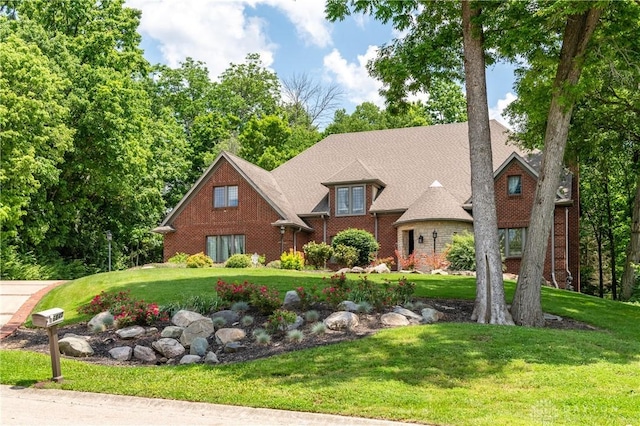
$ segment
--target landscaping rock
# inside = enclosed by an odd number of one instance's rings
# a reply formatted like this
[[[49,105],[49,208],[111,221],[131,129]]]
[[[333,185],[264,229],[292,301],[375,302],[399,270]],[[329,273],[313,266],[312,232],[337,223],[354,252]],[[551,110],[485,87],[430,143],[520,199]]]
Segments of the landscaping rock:
[[[180,338],[180,342],[186,347],[190,346],[192,341],[197,337],[207,338],[213,334],[215,330],[213,324],[212,319],[203,317],[204,318],[192,322],[189,326],[185,328]]]
[[[358,305],[355,303],[351,301],[345,300],[347,301],[342,301],[338,306],[339,309],[350,312],[356,312],[358,309]]]
[[[339,270],[335,273],[338,275],[349,273],[351,272],[351,269],[349,268],[343,268]]]
[[[127,327],[115,331],[119,338],[124,339],[133,339],[145,335],[146,331],[143,327],[137,325],[133,326]]]
[[[227,325],[232,325],[240,320],[240,316],[237,312],[230,310],[223,310],[215,313],[210,317],[212,318],[221,317],[225,319]]]
[[[238,342],[231,342],[224,345],[224,352],[227,353],[234,353],[243,350],[244,350],[248,348],[244,345]]]
[[[177,326],[186,328],[193,322],[197,320],[206,318],[199,313],[185,310],[180,310],[173,316],[171,320],[172,324]]]
[[[218,344],[225,345],[228,343],[240,341],[246,337],[246,333],[244,330],[237,328],[222,328],[215,333],[215,337]]]
[[[207,353],[204,360],[205,364],[217,364],[220,362],[217,357],[217,355],[213,352],[211,351]]]
[[[444,314],[441,312],[431,308],[425,308],[421,310],[422,315],[424,324],[425,323],[433,323],[437,322],[444,317]]]
[[[157,341],[152,343],[154,349],[165,357],[170,358],[174,358],[183,355],[186,351],[185,347],[181,344],[177,340],[169,338],[162,338]]]
[[[158,332],[158,328],[154,327],[150,327],[145,330],[145,335],[149,336],[154,334]]]
[[[59,349],[62,354],[74,357],[86,357],[95,354],[93,349],[86,339],[78,337],[73,337],[69,336],[59,340]]]
[[[201,361],[201,357],[197,355],[184,355],[180,360],[179,364],[192,364],[197,363]]]
[[[190,355],[197,355],[200,357],[205,356],[209,343],[207,339],[201,337],[197,337],[191,342],[190,351]]]
[[[410,324],[410,323],[407,317],[403,315],[398,313],[393,312],[391,313],[387,313],[382,315],[380,320],[383,325],[389,327],[395,327],[406,326]]]
[[[390,269],[388,267],[385,263],[382,263],[376,266],[371,269],[371,272],[378,273],[391,273]]]
[[[394,307],[393,312],[404,316],[408,318],[408,319],[412,319],[418,321],[422,321],[423,317],[422,316],[417,314],[410,310],[398,306]]]
[[[562,317],[555,315],[547,313],[543,313],[544,320],[549,321],[556,321],[560,322],[564,319]]]
[[[285,295],[283,305],[285,307],[296,307],[300,305],[301,300],[296,290],[289,290]]]
[[[357,266],[355,266],[351,268],[351,272],[354,273],[358,273],[360,274],[365,272],[365,269],[361,267]]]
[[[433,275],[449,275],[449,273],[441,269],[435,269],[431,271],[432,276]]]
[[[162,331],[160,335],[161,338],[170,338],[179,339],[183,333],[184,329],[183,327],[173,326],[166,326]]]
[[[140,345],[136,345],[133,350],[133,357],[141,361],[150,363],[156,361],[156,355],[152,348]]]
[[[344,311],[339,311],[332,314],[323,321],[325,325],[328,329],[335,330],[351,329],[359,325],[359,320],[357,315],[353,313]]]
[[[90,336],[79,335],[72,333],[66,333],[65,335],[64,333],[63,339],[71,338],[82,339],[86,341],[90,340]]]
[[[104,331],[114,324],[114,316],[110,312],[106,311],[100,313],[96,315],[89,321],[87,325],[90,332],[94,333],[98,333]]]
[[[287,328],[288,331],[297,329],[301,327],[304,323],[304,319],[300,316],[298,314],[294,323],[289,325]]]
[[[109,354],[115,359],[119,361],[126,361],[130,360],[132,356],[133,350],[132,348],[128,346],[123,346],[125,347],[115,347],[110,350],[109,349]]]

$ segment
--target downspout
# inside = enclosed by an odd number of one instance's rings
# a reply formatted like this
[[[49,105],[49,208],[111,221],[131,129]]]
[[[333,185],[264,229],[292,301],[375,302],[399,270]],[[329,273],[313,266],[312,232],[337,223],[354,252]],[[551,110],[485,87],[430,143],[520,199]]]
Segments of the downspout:
[[[377,213],[374,212],[373,214],[374,218],[374,237],[377,242],[378,240],[378,220]]]
[[[553,215],[552,221],[553,220],[552,224],[551,235],[551,272],[552,282],[555,287],[555,288],[559,288],[559,286],[556,279],[555,272],[555,209]]]
[[[326,243],[327,241],[327,223],[325,215],[321,215],[323,222],[323,242]]]
[[[568,207],[565,207],[565,267],[567,275],[565,289],[568,290],[573,290],[572,281],[573,283],[573,277],[569,268],[569,226],[568,222],[569,218],[569,212]]]
[[[299,230],[294,230],[293,233],[293,244],[294,252],[297,252],[297,238],[296,234],[300,232],[301,232],[302,229],[300,228],[297,229]]]

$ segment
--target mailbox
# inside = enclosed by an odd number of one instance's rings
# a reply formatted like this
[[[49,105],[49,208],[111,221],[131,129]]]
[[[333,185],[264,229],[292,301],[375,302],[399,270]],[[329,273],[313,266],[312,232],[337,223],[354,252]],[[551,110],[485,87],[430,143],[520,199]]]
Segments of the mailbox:
[[[60,308],[53,308],[47,310],[32,314],[32,322],[35,326],[47,328],[60,323],[64,321],[64,310]]]

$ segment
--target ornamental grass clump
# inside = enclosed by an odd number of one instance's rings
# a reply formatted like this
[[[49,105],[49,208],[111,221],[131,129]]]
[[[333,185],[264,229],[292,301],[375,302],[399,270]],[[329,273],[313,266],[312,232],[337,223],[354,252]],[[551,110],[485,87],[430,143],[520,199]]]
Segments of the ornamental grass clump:
[[[268,333],[264,332],[256,335],[255,336],[256,343],[260,344],[261,345],[269,345],[271,342],[271,337]]]
[[[249,315],[246,315],[242,317],[240,322],[243,326],[247,327],[253,324],[254,323],[254,319],[253,317]]]
[[[304,339],[304,333],[300,330],[291,330],[287,332],[287,334],[286,339],[291,342],[299,343],[300,342]]]
[[[231,310],[235,312],[245,312],[249,310],[249,306],[248,302],[242,301],[238,301],[240,302],[236,302],[231,306]]]
[[[326,327],[324,323],[320,322],[318,322],[312,326],[311,331],[312,334],[324,334],[326,331]]]
[[[304,317],[305,321],[311,323],[317,322],[319,319],[319,313],[315,310],[311,310],[306,312],[305,311]]]
[[[212,318],[212,324],[215,329],[219,329],[225,326],[227,322],[226,319],[220,316],[215,316],[217,317]]]
[[[356,311],[359,313],[368,313],[372,312],[373,308],[373,306],[369,303],[365,301],[363,301],[359,303],[358,302]]]

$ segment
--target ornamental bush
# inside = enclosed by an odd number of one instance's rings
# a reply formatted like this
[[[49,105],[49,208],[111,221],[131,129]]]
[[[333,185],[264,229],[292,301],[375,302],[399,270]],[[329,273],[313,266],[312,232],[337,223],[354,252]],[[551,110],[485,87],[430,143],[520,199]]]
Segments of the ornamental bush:
[[[280,260],[282,269],[297,270],[301,270],[304,265],[304,257],[302,252],[295,251],[292,249],[290,249],[289,252],[282,253]]]
[[[354,247],[349,246],[342,244],[340,244],[333,247],[335,261],[339,264],[351,268],[358,260],[358,250]]]
[[[213,266],[213,260],[202,252],[189,256],[186,260],[186,264],[187,268],[202,268],[209,267]]]
[[[313,241],[304,245],[303,249],[307,263],[319,269],[325,267],[327,262],[333,254],[333,250],[331,246],[323,242],[319,243]]]
[[[168,263],[179,264],[185,264],[189,255],[183,252],[179,252],[167,260]]]
[[[225,263],[225,267],[230,268],[247,268],[252,266],[251,256],[246,254],[242,254],[238,253],[233,255],[227,259]]]
[[[340,245],[342,245],[355,248],[357,252],[357,259],[354,265],[361,266],[367,266],[374,260],[379,247],[379,245],[372,234],[367,231],[353,228],[349,228],[338,233],[333,239],[332,246],[335,250]]]
[[[448,262],[450,262],[449,268],[453,270],[463,270],[476,271],[474,238],[472,233],[465,232],[461,234],[455,234],[453,237],[452,243],[447,245],[447,253],[446,258]]]

